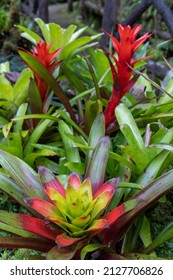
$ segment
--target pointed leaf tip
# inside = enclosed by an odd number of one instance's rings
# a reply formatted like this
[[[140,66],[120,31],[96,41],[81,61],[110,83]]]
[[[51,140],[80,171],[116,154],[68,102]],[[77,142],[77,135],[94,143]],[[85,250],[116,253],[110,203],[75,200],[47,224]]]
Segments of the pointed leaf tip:
[[[80,178],[79,178],[78,174],[77,174],[74,172],[73,172],[69,175],[68,180],[68,185],[72,186],[75,190],[78,190],[81,184]]]
[[[25,198],[24,200],[26,204],[28,204],[31,208],[33,204],[33,199],[31,198]]]
[[[117,188],[117,186],[119,182],[119,178],[114,178],[112,179],[111,179],[103,184],[97,191],[94,195],[94,198],[98,197],[101,194],[105,192],[109,192],[113,194],[111,195],[113,195]]]
[[[76,243],[82,239],[81,237],[77,238],[73,237],[75,238],[69,236],[65,233],[62,234],[57,236],[56,241],[56,242],[59,247],[60,248],[68,246],[70,246]]]
[[[93,195],[96,193],[100,186],[102,186],[103,182],[104,182],[105,172],[109,155],[110,147],[110,141],[109,136],[104,136],[99,142],[95,148],[94,150],[85,174],[85,178],[89,178],[92,184]]]
[[[46,187],[52,188],[59,192],[61,195],[65,197],[66,193],[65,189],[61,183],[58,179],[59,178],[56,178],[52,171],[47,168],[43,166],[39,166],[38,171],[38,172],[40,176],[40,178],[44,186],[44,189],[48,188]]]

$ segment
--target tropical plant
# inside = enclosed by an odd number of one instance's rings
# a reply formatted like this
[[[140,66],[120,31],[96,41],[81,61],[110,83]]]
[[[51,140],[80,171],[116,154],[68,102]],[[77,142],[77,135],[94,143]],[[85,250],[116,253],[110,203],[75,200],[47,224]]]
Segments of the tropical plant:
[[[110,125],[115,118],[114,111],[116,107],[120,102],[121,98],[129,91],[131,87],[135,84],[137,77],[132,78],[133,70],[129,66],[133,67],[142,60],[147,59],[147,57],[141,58],[135,61],[134,59],[134,55],[136,51],[139,47],[145,40],[152,35],[147,33],[136,40],[138,34],[141,29],[141,25],[136,25],[133,29],[129,26],[124,27],[119,23],[118,28],[120,38],[120,42],[114,37],[110,34],[107,33],[111,39],[114,48],[118,57],[118,59],[110,53],[110,54],[114,61],[117,68],[117,71],[111,62],[111,69],[113,77],[114,84],[113,85],[113,91],[109,100],[108,105],[106,109],[105,116],[105,122],[106,126]]]
[[[137,181],[126,183],[113,178],[104,184],[105,173],[110,147],[109,139],[107,136],[99,139],[99,133],[95,139],[98,143],[92,152],[88,150],[88,164],[84,176],[85,180],[81,183],[79,176],[73,173],[65,180],[66,190],[58,178],[54,176],[52,172],[44,167],[39,167],[39,177],[26,163],[4,151],[1,151],[1,164],[4,169],[9,175],[1,174],[1,189],[11,195],[31,213],[32,217],[25,214],[11,214],[1,211],[1,229],[5,230],[17,235],[10,237],[1,237],[0,242],[1,246],[11,248],[22,247],[48,252],[47,259],[79,258],[80,257],[85,258],[86,254],[98,249],[100,252],[100,257],[105,258],[103,253],[106,249],[106,256],[113,258],[118,258],[115,245],[122,237],[133,220],[152,204],[172,188],[172,178],[173,174],[172,170],[155,180],[149,180],[149,175],[147,171],[140,177],[145,177],[142,182]],[[116,200],[120,198],[120,191],[123,185],[131,189],[138,189],[138,194],[124,202],[116,206]],[[99,117],[93,125],[98,127],[98,120],[101,127],[104,127],[104,119]],[[114,197],[110,205],[105,214],[104,210],[111,198],[114,192]],[[91,143],[94,141],[93,129],[90,136]],[[157,165],[155,159],[152,164],[154,169]],[[40,218],[39,213],[47,219]],[[112,244],[110,250],[107,244]],[[101,163],[98,169],[97,162]],[[145,183],[145,187],[141,190],[140,189]],[[98,238],[95,239],[96,234]]]
[[[1,182],[0,189],[12,197],[25,209],[26,213],[10,213],[0,209],[0,230],[9,232],[10,236],[0,236],[0,246],[6,248],[28,248],[47,253],[40,256],[49,259],[81,259],[88,258],[99,259],[144,258],[158,259],[154,249],[172,237],[172,224],[166,226],[156,239],[152,240],[149,221],[146,216],[148,208],[169,192],[172,187],[173,172],[172,167],[172,145],[173,139],[172,116],[172,80],[167,77],[161,86],[150,80],[146,73],[140,72],[136,68],[145,65],[140,61],[147,58],[147,45],[137,49],[151,34],[147,34],[135,40],[142,26],[123,27],[119,24],[120,41],[109,34],[117,55],[109,51],[93,50],[91,41],[96,37],[79,37],[85,29],[75,31],[77,27],[71,26],[65,30],[55,24],[44,24],[42,20],[36,19],[43,37],[21,26],[17,26],[24,32],[23,36],[29,39],[35,46],[31,52],[21,49],[19,53],[31,70],[25,69],[29,76],[22,82],[23,72],[13,87],[1,73],[3,102],[6,102],[5,89],[6,85],[17,95],[12,94],[12,103],[19,102],[14,111],[9,107],[10,116],[4,113],[1,118],[2,132],[0,146]],[[135,83],[144,88],[145,102],[140,103],[127,93]],[[156,94],[157,90],[162,92],[161,97]],[[67,92],[70,84],[72,95]],[[87,49],[88,53],[83,54],[80,52]],[[91,254],[96,250],[98,254]],[[128,43],[128,48],[123,47]]]
[[[31,95],[30,98],[31,103],[30,106],[32,114],[37,113],[46,113],[50,105],[50,91],[46,82],[41,79],[38,74],[34,72],[34,68],[33,71],[36,81],[37,87],[39,92],[37,94],[37,92],[34,88],[34,83],[32,82],[30,90],[30,94],[34,94],[34,98]],[[48,45],[47,46],[46,42],[40,41],[33,50],[31,54],[30,52],[23,50],[33,56],[35,58],[44,65],[48,72],[52,74],[55,67],[59,65],[61,61],[54,62],[56,56],[60,53],[61,49],[59,49],[51,53],[50,52],[50,51],[52,44]],[[33,100],[34,99],[34,102],[32,102]]]

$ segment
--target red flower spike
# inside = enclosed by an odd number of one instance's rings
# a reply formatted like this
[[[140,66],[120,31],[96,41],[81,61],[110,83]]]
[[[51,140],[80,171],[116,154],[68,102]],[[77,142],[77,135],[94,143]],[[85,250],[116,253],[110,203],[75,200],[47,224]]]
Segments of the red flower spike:
[[[151,36],[151,34],[147,33],[138,39],[136,41],[136,38],[142,26],[137,24],[133,29],[129,25],[123,27],[120,23],[118,26],[118,30],[120,37],[119,41],[114,37],[110,34],[106,32],[106,33],[110,38],[112,42],[114,48],[117,54],[118,58],[115,58],[112,54],[107,51],[114,61],[116,65],[116,68],[110,61],[111,70],[114,83],[112,93],[110,98],[108,102],[108,105],[105,111],[105,124],[107,128],[115,119],[114,111],[117,105],[119,105],[121,98],[127,93],[130,88],[134,85],[135,79],[133,79],[133,71],[128,67],[130,66],[132,67],[137,63],[142,60],[146,59],[149,57],[144,57],[134,61],[133,57],[136,51],[141,44]]]
[[[41,41],[37,43],[36,47],[33,48],[32,52],[27,52],[29,51],[24,50],[25,52],[31,55],[44,65],[50,73],[52,73],[56,66],[60,64],[61,62],[62,61],[58,61],[56,62],[54,61],[57,56],[61,51],[61,48],[60,48],[55,51],[51,53],[50,54],[50,50],[52,46],[52,44],[48,45],[47,44],[46,42],[41,40]],[[49,89],[47,85],[39,76],[34,70],[35,69],[31,69],[33,72],[37,82],[37,86],[42,100],[42,107],[44,110],[44,106],[49,95]],[[29,64],[28,67],[30,67]]]

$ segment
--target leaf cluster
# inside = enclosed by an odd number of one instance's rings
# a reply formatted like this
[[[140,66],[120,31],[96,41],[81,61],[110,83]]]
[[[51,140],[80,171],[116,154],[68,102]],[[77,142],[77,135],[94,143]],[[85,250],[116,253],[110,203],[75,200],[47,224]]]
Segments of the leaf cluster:
[[[148,259],[157,259],[156,248],[173,237],[172,230],[172,222],[167,224],[156,237],[151,235],[150,220],[147,215],[148,209],[171,191],[173,179],[172,158],[173,144],[172,109],[173,87],[171,71],[164,81],[155,82],[150,79],[145,71],[139,71],[146,65],[140,64],[132,71],[139,76],[136,84],[143,89],[144,99],[139,102],[129,93],[124,96],[115,110],[116,121],[109,130],[105,127],[104,112],[111,94],[113,83],[109,61],[102,49],[95,49],[97,36],[82,36],[85,28],[76,30],[76,26],[72,25],[65,30],[55,24],[46,24],[40,19],[35,19],[43,35],[36,33],[22,26],[18,26],[23,36],[31,41],[35,46],[39,41],[44,39],[48,44],[52,44],[51,51],[62,48],[61,52],[55,59],[63,61],[53,73],[49,72],[43,64],[26,51],[20,49],[20,54],[29,67],[34,70],[40,78],[46,82],[51,91],[48,111],[44,114],[38,111],[39,104],[38,91],[32,72],[29,68],[23,69],[16,82],[10,82],[5,73],[10,71],[8,63],[1,65],[0,72],[0,162],[1,166],[0,175],[0,188],[3,193],[0,214],[0,231],[10,232],[11,236],[0,236],[0,246],[6,248],[25,248],[40,251],[43,258],[52,259],[59,259],[100,258],[107,256],[112,259],[125,258],[134,258],[137,251],[137,258]],[[68,175],[72,172],[78,173],[82,179],[89,178],[94,190],[100,188],[106,180],[118,178],[115,194],[106,210],[101,215],[109,222],[109,228],[100,229],[95,236],[89,236],[76,244],[66,247],[58,248],[56,238],[60,230],[56,223],[46,221],[43,217],[26,202],[34,198],[48,200],[40,176],[37,171],[38,166],[44,166],[52,171],[66,189]],[[7,212],[4,206],[8,198],[5,193],[25,209],[25,214],[19,211]],[[146,46],[140,50],[138,54],[143,56],[147,50]],[[36,112],[32,113],[31,104],[35,103]],[[37,120],[36,126],[33,120]],[[97,254],[92,253],[97,250]]]

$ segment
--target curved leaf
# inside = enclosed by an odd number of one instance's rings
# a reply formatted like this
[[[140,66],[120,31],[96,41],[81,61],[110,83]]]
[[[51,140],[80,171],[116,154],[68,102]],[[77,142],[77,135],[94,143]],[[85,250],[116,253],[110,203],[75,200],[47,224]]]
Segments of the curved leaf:
[[[163,229],[160,233],[153,241],[143,252],[145,254],[146,254],[152,251],[159,246],[168,240],[172,238],[173,238],[173,222],[170,223],[170,224]]]
[[[0,236],[0,247],[3,248],[24,248],[36,250],[44,252],[48,252],[53,246],[53,243],[46,240],[33,238],[15,237]]]
[[[18,158],[2,150],[0,150],[0,163],[5,170],[9,173],[11,177],[20,187],[28,196],[35,196],[45,198],[45,194],[44,193],[43,188],[36,172],[28,165],[25,162]]]
[[[173,170],[171,170],[163,175],[153,182],[151,183],[135,196],[136,205],[132,209],[132,210],[127,212],[120,216],[120,218],[114,222],[113,222],[111,227],[107,230],[107,229],[102,232],[100,236],[101,240],[105,243],[109,243],[114,244],[122,237],[134,220],[138,215],[142,213],[161,197],[165,194],[168,193],[173,186]],[[110,216],[113,211],[116,211],[116,207],[115,210],[113,210],[105,216],[103,217],[106,218],[108,214]],[[127,202],[123,204],[125,205]]]
[[[73,110],[71,106],[68,98],[53,76],[53,75],[49,73],[49,72],[46,68],[42,63],[32,56],[32,54],[20,50],[19,53],[20,55],[31,69],[33,69],[35,73],[37,73],[47,84],[54,92],[60,100],[66,109],[69,113],[71,117],[75,122],[76,120]]]
[[[88,244],[90,245],[86,245],[81,251],[81,255],[80,255],[82,260],[84,260],[88,252],[89,253],[95,251],[98,249],[104,248],[104,246],[100,244]]]
[[[54,246],[48,253],[47,256],[47,260],[71,260],[75,254],[76,252],[74,248],[69,248],[71,247],[65,248],[58,248],[58,246]]]
[[[108,156],[109,158],[110,141],[108,136],[106,136],[101,139],[101,140],[97,145],[94,150],[89,164],[85,173],[85,178],[89,178],[92,184],[93,194],[95,194],[99,187],[103,184],[105,176],[105,172],[107,164]]]

